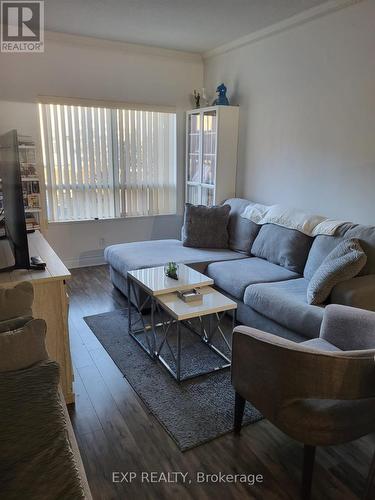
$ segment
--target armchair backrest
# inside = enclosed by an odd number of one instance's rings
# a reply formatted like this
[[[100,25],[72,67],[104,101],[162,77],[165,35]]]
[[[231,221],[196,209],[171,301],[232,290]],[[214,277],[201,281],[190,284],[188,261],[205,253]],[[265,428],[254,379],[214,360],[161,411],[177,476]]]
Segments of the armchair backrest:
[[[347,306],[332,304],[326,306],[320,332],[320,337],[326,340],[340,349],[346,351],[352,350],[375,349],[375,312],[365,310]]]
[[[375,397],[375,350],[340,352],[321,352],[261,331],[246,327],[238,327],[234,330],[233,337],[232,368],[232,382],[236,390],[250,401],[263,412],[264,416],[271,419],[276,415],[280,407],[289,402],[296,399],[316,399],[349,400],[369,398]]]

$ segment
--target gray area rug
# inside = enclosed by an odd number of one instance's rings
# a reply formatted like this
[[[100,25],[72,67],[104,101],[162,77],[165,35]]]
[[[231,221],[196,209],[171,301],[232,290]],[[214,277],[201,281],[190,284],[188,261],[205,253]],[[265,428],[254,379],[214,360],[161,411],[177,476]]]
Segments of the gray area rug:
[[[152,413],[157,418],[183,452],[231,431],[233,426],[234,392],[230,380],[230,370],[228,369],[182,382],[178,384],[160,363],[152,360],[128,333],[127,310],[117,310],[111,312],[85,317],[85,321],[109,354],[124,376]],[[184,376],[214,368],[224,363],[220,357],[200,341],[199,337],[186,328],[182,326],[182,363],[181,372]],[[262,418],[261,414],[247,402],[244,419],[244,425],[256,422]],[[230,341],[231,329],[231,320],[224,318],[222,327],[228,342]],[[229,354],[226,344],[217,334],[215,343],[224,353]],[[173,366],[174,362],[167,345],[164,345],[162,353],[167,361]],[[171,348],[175,350],[176,336],[173,327],[171,327],[169,341]],[[139,325],[137,313],[133,315],[135,327]],[[158,330],[158,344],[162,338],[162,332]]]

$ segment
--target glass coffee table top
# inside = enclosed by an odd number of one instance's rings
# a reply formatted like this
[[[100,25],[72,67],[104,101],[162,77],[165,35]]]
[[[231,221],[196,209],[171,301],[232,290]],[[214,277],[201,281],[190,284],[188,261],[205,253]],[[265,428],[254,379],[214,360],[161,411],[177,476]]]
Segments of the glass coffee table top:
[[[201,287],[213,285],[214,281],[201,273],[183,264],[179,264],[178,275],[178,280],[171,279],[165,275],[164,266],[142,269],[131,271],[128,272],[132,279],[150,295],[156,296],[173,292],[187,290],[193,288],[201,288]]]

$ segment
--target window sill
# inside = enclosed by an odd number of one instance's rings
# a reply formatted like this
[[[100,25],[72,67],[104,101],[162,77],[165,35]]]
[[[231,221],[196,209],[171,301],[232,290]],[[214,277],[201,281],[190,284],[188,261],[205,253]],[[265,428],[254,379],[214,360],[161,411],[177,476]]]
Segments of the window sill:
[[[156,218],[162,217],[181,216],[183,215],[176,212],[174,213],[170,213],[150,215],[140,215],[121,217],[108,218],[98,219],[83,219],[77,220],[55,221],[47,221],[47,225],[75,224],[90,223],[100,223],[118,221],[131,220],[138,219],[148,219],[158,217]]]

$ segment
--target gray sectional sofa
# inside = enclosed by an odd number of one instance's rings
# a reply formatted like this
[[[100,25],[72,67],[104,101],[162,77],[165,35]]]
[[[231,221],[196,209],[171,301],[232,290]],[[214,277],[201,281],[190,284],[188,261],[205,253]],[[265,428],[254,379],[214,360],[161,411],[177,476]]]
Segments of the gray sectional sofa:
[[[323,316],[324,306],[308,305],[307,300],[307,287],[310,279],[328,253],[345,238],[358,238],[367,256],[367,263],[358,277],[341,283],[334,288],[328,302],[375,310],[375,227],[346,223],[339,227],[334,236],[321,235],[312,238],[294,230],[270,224],[260,226],[240,216],[251,201],[235,198],[226,201],[231,207],[228,229],[229,237],[229,248],[216,250],[184,247],[180,240],[160,240],[113,245],[105,249],[105,258],[109,265],[112,282],[122,293],[127,294],[126,273],[130,270],[162,265],[167,261],[174,261],[186,264],[214,279],[216,287],[238,303],[237,320],[242,324],[256,328],[296,341],[304,341],[308,339],[318,337]]]

